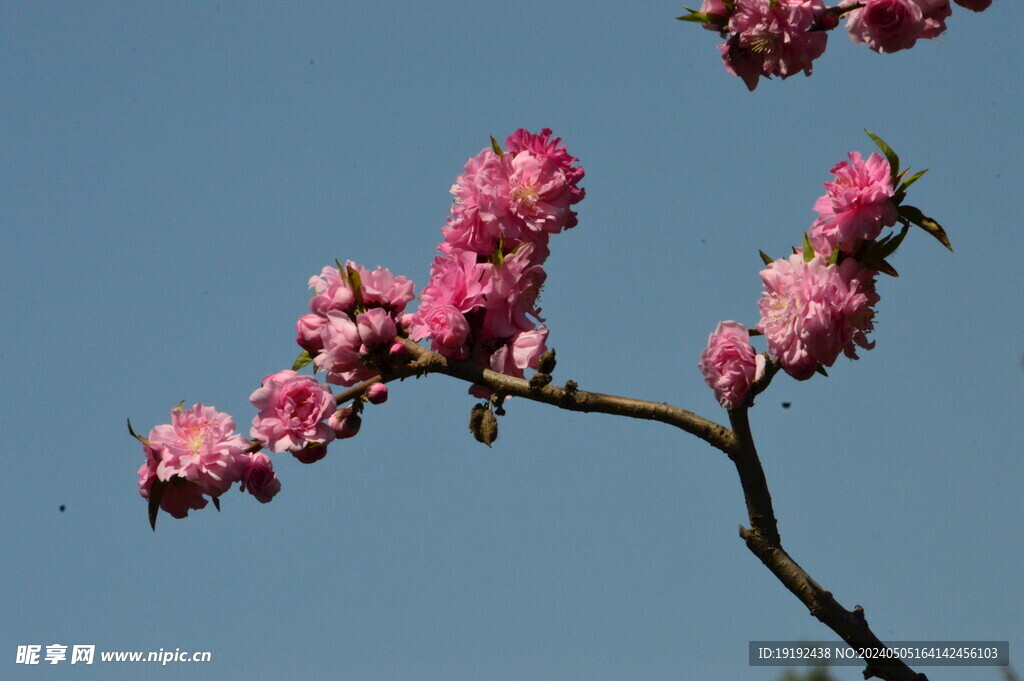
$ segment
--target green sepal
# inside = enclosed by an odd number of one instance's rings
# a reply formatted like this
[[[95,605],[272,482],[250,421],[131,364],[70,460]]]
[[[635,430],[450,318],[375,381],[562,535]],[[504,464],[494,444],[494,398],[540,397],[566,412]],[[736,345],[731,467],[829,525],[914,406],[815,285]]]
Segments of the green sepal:
[[[496,266],[500,266],[504,263],[503,244],[503,237],[499,237],[498,241],[495,245],[492,254],[492,263]]]
[[[219,497],[214,496],[216,497],[211,497],[213,504],[218,512],[222,511],[221,510],[221,507],[219,499]]]
[[[946,247],[949,251],[953,252],[953,249],[946,233],[939,223],[933,219],[924,215],[917,207],[906,205],[902,205],[898,207],[898,212],[901,217],[920,227],[930,234]]]
[[[687,9],[691,13],[683,16],[676,17],[677,20],[704,24],[716,26],[722,28],[726,26],[728,22],[728,18],[722,15],[699,12]]]
[[[871,138],[883,153],[890,166],[890,172],[893,186],[897,186],[897,178],[899,174],[899,158],[895,151],[883,140],[865,128],[866,134]]]
[[[130,418],[127,418],[127,427],[130,435],[139,441],[146,446],[150,446],[148,439],[139,435],[135,432],[131,423]]]
[[[185,400],[183,400],[176,404],[172,409],[172,412],[179,412],[184,411],[183,406]]]
[[[807,234],[804,232],[803,239],[803,262],[809,262],[815,258],[815,252]]]
[[[297,357],[292,366],[292,371],[298,371],[307,365],[311,363],[313,359],[309,352],[304,349]]]
[[[493,150],[499,157],[503,157],[504,153],[499,144],[493,136],[490,136],[491,144]]]
[[[829,257],[828,261],[828,265],[835,265],[839,262],[840,250],[837,245],[833,250]]]
[[[761,258],[765,265],[770,265],[775,261],[763,251],[759,250],[758,252]]]
[[[148,507],[148,514],[149,522],[153,531],[155,531],[155,525],[161,502],[167,487],[171,482],[161,480],[155,476],[150,491],[150,495]]]
[[[362,296],[362,289],[361,277],[358,271],[354,267],[346,266],[347,280],[354,297],[355,311],[357,314],[365,311],[365,305]]]

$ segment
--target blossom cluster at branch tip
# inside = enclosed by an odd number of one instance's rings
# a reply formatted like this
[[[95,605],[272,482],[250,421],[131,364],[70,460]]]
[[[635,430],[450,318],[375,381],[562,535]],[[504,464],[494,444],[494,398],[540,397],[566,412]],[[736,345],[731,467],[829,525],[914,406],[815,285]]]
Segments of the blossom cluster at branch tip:
[[[140,494],[149,501],[154,493],[159,494],[159,507],[177,519],[185,517],[190,510],[204,508],[208,502],[207,497],[218,499],[236,482],[242,482],[243,490],[248,491],[265,504],[281,489],[268,457],[259,453],[248,453],[250,442],[236,431],[232,417],[200,402],[188,409],[176,408],[171,412],[171,423],[154,427],[147,438],[141,438],[146,459],[138,472]]]
[[[827,45],[827,32],[837,27],[841,16],[846,18],[846,28],[852,42],[865,45],[879,53],[889,53],[913,47],[918,40],[935,38],[946,30],[945,20],[953,13],[949,0],[843,0],[835,7],[826,7],[821,0],[703,0],[700,9],[678,18],[683,20],[700,22],[707,29],[719,32],[726,41],[718,46],[727,72],[740,77],[750,90],[755,90],[760,79],[775,76],[785,79],[800,72],[810,75],[813,61],[822,55]],[[956,0],[957,4],[976,12],[986,10],[993,0]]]
[[[867,338],[874,329],[876,306],[880,299],[875,286],[878,273],[897,275],[886,259],[896,251],[913,224],[920,227],[952,251],[949,240],[941,225],[918,209],[903,203],[908,190],[926,171],[907,177],[909,169],[901,170],[898,156],[884,140],[865,130],[884,154],[873,153],[865,160],[859,152],[850,152],[845,160],[832,167],[833,181],[823,183],[826,191],[813,205],[818,215],[804,237],[803,248],[786,258],[773,259],[761,252],[766,268],[759,273],[764,287],[759,301],[760,317],[755,329],[766,338],[768,355],[755,355],[747,328],[734,321],[721,322],[711,335],[698,365],[720,404],[727,409],[751,405],[749,388],[763,377],[768,381],[780,368],[798,380],[805,380],[833,365],[840,353],[857,360],[859,349],[871,349],[875,343]],[[883,228],[902,224],[902,230],[882,235]]]

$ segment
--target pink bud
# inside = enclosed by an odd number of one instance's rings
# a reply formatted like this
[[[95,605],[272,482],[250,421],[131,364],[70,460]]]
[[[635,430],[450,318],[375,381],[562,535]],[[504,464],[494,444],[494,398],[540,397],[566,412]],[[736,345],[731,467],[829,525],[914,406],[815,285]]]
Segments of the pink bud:
[[[349,408],[337,410],[328,421],[328,425],[334,430],[338,439],[344,439],[353,437],[357,434],[361,425],[361,417]]]
[[[388,389],[386,385],[382,383],[375,383],[368,388],[366,394],[367,400],[373,404],[381,404],[387,401],[388,397]]]
[[[320,351],[323,347],[323,343],[321,337],[321,332],[327,321],[325,317],[313,314],[308,314],[300,317],[296,323],[296,341],[299,346],[313,354]]]
[[[406,348],[404,344],[400,341],[396,341],[392,345],[389,350],[389,354],[396,357],[400,357],[406,353]]]

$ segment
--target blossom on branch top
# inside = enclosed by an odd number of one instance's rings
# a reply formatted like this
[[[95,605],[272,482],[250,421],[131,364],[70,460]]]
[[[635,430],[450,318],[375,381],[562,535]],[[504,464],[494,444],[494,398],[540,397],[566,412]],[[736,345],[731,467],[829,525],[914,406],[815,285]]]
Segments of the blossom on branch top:
[[[757,326],[767,339],[769,352],[778,359],[783,369],[797,380],[809,379],[820,366],[831,366],[842,351],[853,360],[857,358],[856,345],[869,350],[875,344],[867,340],[866,334],[873,330],[874,306],[879,300],[874,283],[875,273],[851,258],[845,259],[839,264],[829,265],[821,255],[815,255],[807,262],[801,254],[795,254],[786,259],[777,259],[760,273],[765,287],[760,302],[761,318]]]
[[[828,257],[837,246],[845,254],[853,253],[859,242],[872,240],[878,237],[883,227],[895,225],[898,216],[897,208],[892,199],[895,192],[892,179],[892,170],[887,160],[878,153],[872,153],[865,162],[858,152],[849,152],[849,160],[838,163],[830,171],[835,177],[834,181],[824,183],[826,194],[817,199],[813,209],[820,214],[809,229],[808,236],[816,252]]]
[[[826,32],[815,30],[817,19],[825,10],[821,0],[738,0],[726,26],[730,38],[719,47],[727,71],[741,77],[750,91],[755,89],[761,76],[768,78],[775,75],[785,79],[802,71],[807,75],[811,74],[811,63],[824,52],[827,42]]]
[[[918,39],[934,38],[945,30],[945,18],[951,14],[949,0],[862,0],[858,3],[847,2],[843,5],[863,4],[863,7],[848,12],[846,25],[853,43],[864,44],[879,53],[890,53],[913,47]]]
[[[716,330],[709,336],[707,348],[701,352],[698,368],[704,375],[706,384],[713,389],[717,400],[725,409],[732,409],[743,405],[750,386],[764,375],[766,364],[765,355],[756,354],[749,341],[749,332],[745,326],[734,321],[723,321],[718,324]]]

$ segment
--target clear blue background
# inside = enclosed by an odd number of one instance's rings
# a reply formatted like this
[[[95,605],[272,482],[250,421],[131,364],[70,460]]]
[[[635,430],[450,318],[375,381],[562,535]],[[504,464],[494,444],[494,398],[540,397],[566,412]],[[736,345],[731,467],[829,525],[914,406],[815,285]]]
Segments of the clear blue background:
[[[1008,639],[1016,666],[1024,664],[1021,412],[1022,364],[1022,68],[1015,28],[1024,24],[1024,6],[1004,0],[978,16],[956,7],[946,35],[894,56],[878,56],[835,32],[812,77],[763,82],[754,94],[722,70],[713,33],[676,21],[681,3],[520,2],[240,3],[4,3],[0,9],[0,197],[3,388],[0,518],[0,676],[5,679],[268,679],[578,681],[778,678],[778,670],[747,667],[748,640],[835,639],[764,568],[736,536],[746,513],[734,468],[718,450],[660,424],[574,414],[514,399],[493,451],[475,443],[465,427],[472,402],[465,385],[440,376],[393,386],[391,402],[367,411],[362,433],[312,467],[276,456],[283,492],[265,507],[237,491],[184,521],[162,516],[154,535],[135,481],[142,451],[124,429],[126,416],[146,432],[180,400],[213,404],[249,428],[251,390],[295,358],[293,323],[308,303],[307,278],[337,258],[388,267],[423,284],[451,199],[447,191],[467,158],[519,127],[553,127],[587,169],[579,227],[553,239],[543,306],[559,361],[555,380],[575,379],[584,388],[670,402],[725,420],[696,368],[697,356],[720,318],[756,323],[761,249],[782,256],[809,225],[829,168],[851,150],[872,151],[862,127],[881,134],[913,168],[932,168],[908,198],[947,226],[956,254],[916,230],[893,260],[902,278],[882,281],[875,349],[804,384],[780,377],[751,413],[787,550],[848,608],[860,603],[883,640]],[[95,644],[99,650],[210,650],[209,664],[18,667],[17,644]],[[998,669],[923,669],[933,679],[998,679]]]

